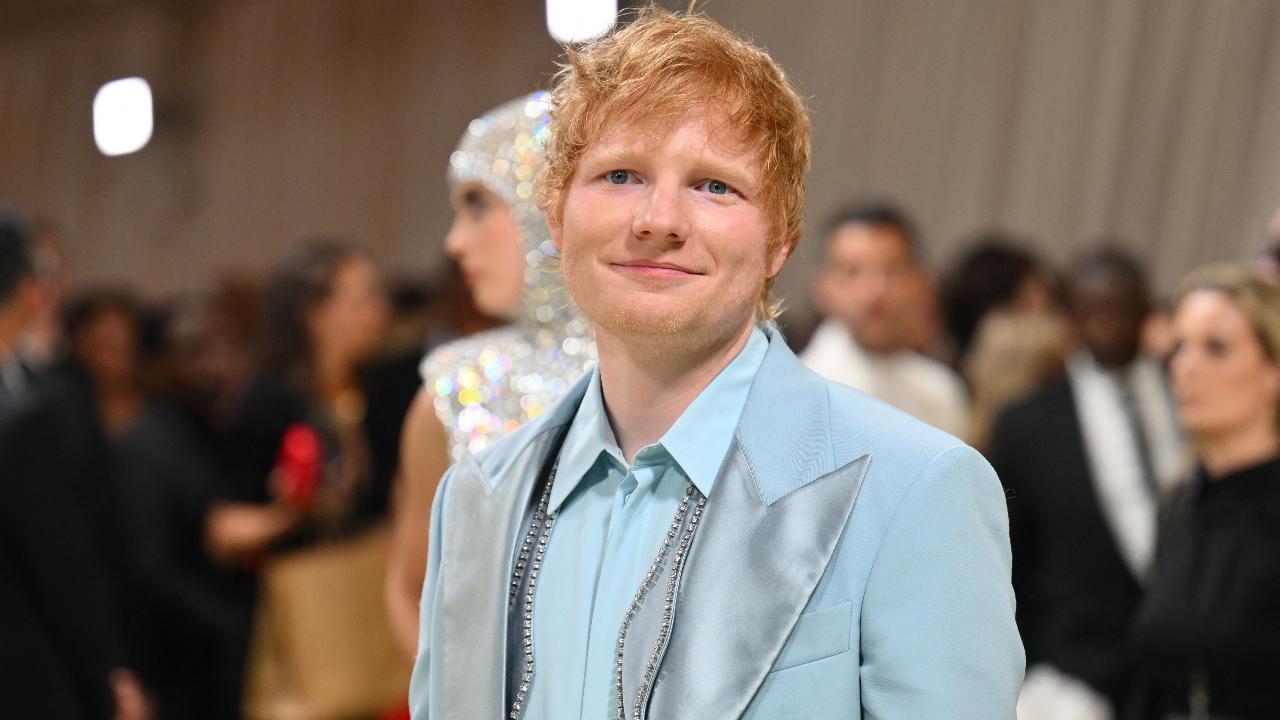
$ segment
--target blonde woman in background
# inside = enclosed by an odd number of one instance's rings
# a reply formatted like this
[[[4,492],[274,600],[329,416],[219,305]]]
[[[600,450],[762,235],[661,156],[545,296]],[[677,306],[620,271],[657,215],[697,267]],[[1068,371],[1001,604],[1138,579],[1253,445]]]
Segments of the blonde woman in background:
[[[1162,520],[1155,565],[1135,626],[1138,670],[1130,720],[1167,720],[1171,718],[1257,720],[1276,717],[1280,704],[1275,668],[1280,667],[1280,477],[1280,287],[1243,266],[1215,265],[1196,270],[1183,284],[1172,319],[1176,347],[1169,364],[1180,417],[1193,442],[1197,465],[1190,481],[1172,498]]]
[[[989,313],[980,323],[961,368],[971,391],[972,407],[967,442],[982,452],[987,450],[995,421],[1006,407],[1026,396],[1048,380],[1062,374],[1070,342],[1070,328],[1064,318],[1052,312],[997,310]]]

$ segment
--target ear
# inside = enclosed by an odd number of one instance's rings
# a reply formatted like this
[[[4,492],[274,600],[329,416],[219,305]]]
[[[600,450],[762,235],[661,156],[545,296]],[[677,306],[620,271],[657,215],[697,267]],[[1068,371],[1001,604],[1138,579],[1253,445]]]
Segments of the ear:
[[[546,217],[547,226],[553,242],[558,251],[563,255],[563,221],[562,217],[555,217],[551,214],[547,214]]]
[[[775,278],[784,266],[790,255],[796,247],[798,238],[789,238],[783,244],[772,252],[772,257],[767,259],[767,268],[766,277],[771,278]]]
[[[1271,363],[1266,373],[1268,388],[1273,399],[1280,403],[1280,363]]]
[[[819,315],[825,317],[830,316],[830,310],[832,305],[829,301],[829,275],[824,268],[816,270],[817,274],[811,285],[811,298],[814,309]]]

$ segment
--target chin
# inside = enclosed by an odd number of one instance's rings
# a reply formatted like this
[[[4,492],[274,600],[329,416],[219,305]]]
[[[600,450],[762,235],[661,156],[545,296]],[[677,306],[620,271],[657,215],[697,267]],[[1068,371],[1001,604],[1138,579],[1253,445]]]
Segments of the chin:
[[[629,280],[621,282],[611,272],[583,266],[566,258],[564,271],[566,286],[586,316],[602,331],[627,344],[640,344],[669,351],[714,345],[740,330],[754,314],[759,287],[714,284],[703,278],[696,282],[648,286]]]
[[[504,302],[489,294],[476,292],[473,296],[476,309],[488,317],[509,319],[515,316],[520,303]]]
[[[854,335],[856,341],[866,350],[875,354],[890,354],[901,348],[901,345],[890,338],[881,335],[855,334]]]
[[[1203,417],[1193,413],[1183,413],[1181,417],[1185,432],[1191,437],[1201,440],[1219,438],[1230,435],[1233,428],[1230,423],[1225,423],[1218,419]]]
[[[697,315],[688,303],[655,300],[651,298],[638,298],[624,297],[608,303],[599,314],[598,323],[618,336],[661,337],[686,334],[696,325]]]
[[[754,316],[754,303],[729,306],[711,301],[682,298],[677,302],[668,297],[656,302],[653,297],[644,299],[629,298],[611,306],[608,311],[598,322],[603,330],[630,344],[642,344],[647,349],[671,353],[695,352],[733,341]]]

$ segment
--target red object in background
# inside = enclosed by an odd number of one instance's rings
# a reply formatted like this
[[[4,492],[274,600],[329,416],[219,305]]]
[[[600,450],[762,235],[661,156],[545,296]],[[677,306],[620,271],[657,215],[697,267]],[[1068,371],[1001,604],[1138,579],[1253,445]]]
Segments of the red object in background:
[[[273,480],[277,485],[277,490],[284,499],[295,507],[302,508],[309,506],[313,499],[320,479],[324,462],[322,442],[317,432],[308,425],[298,422],[287,429],[282,438],[273,474]]]
[[[384,711],[375,717],[379,720],[410,720],[411,716],[407,703],[400,703],[395,706]]]

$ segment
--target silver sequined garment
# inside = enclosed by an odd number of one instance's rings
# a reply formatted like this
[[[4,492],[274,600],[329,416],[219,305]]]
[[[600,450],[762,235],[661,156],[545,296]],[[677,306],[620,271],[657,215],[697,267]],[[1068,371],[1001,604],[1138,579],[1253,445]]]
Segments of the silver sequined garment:
[[[449,183],[478,182],[498,195],[513,209],[526,252],[525,290],[520,315],[509,325],[451,342],[433,351],[421,364],[424,383],[435,395],[435,408],[450,437],[451,454],[456,461],[464,450],[475,454],[506,433],[550,408],[596,362],[596,349],[588,324],[565,290],[557,263],[558,254],[534,197],[533,181],[543,162],[543,149],[548,133],[549,94],[540,92],[508,102],[471,123],[450,160]]]

